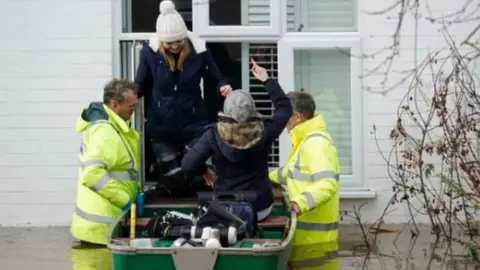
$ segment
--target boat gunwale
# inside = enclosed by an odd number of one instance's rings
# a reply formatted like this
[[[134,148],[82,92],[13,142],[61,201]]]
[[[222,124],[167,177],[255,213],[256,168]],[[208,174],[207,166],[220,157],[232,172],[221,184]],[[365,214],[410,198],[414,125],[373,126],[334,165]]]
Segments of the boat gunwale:
[[[259,256],[276,255],[280,252],[284,251],[290,244],[295,232],[297,224],[297,216],[291,212],[289,222],[289,228],[287,237],[282,240],[279,246],[256,248],[223,247],[219,248],[191,247],[194,249],[210,250],[213,252],[218,252],[218,255],[248,255]],[[141,248],[116,244],[116,240],[112,238],[113,233],[121,224],[123,219],[125,219],[129,214],[129,210],[116,219],[115,226],[112,227],[109,232],[107,248],[111,250],[113,254],[133,255],[140,254],[154,255],[155,254],[175,254],[178,250],[189,249],[185,247],[155,247]],[[157,239],[155,238],[140,238],[143,239]]]

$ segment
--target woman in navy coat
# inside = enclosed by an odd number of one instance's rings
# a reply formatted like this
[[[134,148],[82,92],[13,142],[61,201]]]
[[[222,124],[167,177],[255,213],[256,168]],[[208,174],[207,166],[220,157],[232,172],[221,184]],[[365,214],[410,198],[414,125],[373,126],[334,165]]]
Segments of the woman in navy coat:
[[[209,124],[207,110],[201,94],[200,81],[203,76],[208,74],[215,79],[218,91],[225,97],[232,91],[231,86],[226,83],[206,46],[206,42],[196,36],[188,30],[182,17],[175,9],[174,5],[170,0],[165,0],[160,3],[160,12],[156,25],[156,36],[144,45],[140,53],[140,60],[135,79],[139,97],[146,96],[146,134],[152,141],[157,159],[157,163],[162,163],[174,162],[168,158],[183,152],[185,147],[194,143],[202,134],[205,126]],[[170,164],[168,166],[172,172],[162,172],[169,175],[178,169]]]

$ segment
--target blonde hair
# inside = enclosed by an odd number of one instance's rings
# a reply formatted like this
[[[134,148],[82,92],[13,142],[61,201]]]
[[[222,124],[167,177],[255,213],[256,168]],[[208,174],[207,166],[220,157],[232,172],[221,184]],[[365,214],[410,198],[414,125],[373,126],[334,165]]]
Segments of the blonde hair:
[[[187,58],[191,51],[191,47],[187,39],[186,39],[182,42],[184,42],[182,49],[181,49],[178,61],[176,63],[172,54],[162,46],[160,50],[170,71],[173,72],[177,69],[177,70],[181,71],[182,70],[185,59]]]

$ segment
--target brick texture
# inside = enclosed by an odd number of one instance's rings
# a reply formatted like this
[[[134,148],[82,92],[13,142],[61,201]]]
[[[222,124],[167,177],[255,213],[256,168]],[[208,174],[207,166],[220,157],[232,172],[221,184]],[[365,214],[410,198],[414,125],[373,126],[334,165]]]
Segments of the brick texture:
[[[77,168],[77,155],[79,138],[75,131],[75,123],[82,107],[92,100],[101,100],[102,86],[112,75],[112,9],[110,0],[3,0],[0,14],[0,105],[0,225],[31,225],[35,226],[54,225],[68,225],[75,199]]]

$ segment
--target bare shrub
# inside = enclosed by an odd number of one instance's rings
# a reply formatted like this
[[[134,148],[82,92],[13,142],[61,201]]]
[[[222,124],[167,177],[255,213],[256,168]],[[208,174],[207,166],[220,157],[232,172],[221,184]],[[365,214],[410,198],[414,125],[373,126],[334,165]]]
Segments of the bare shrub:
[[[420,218],[428,220],[437,242],[445,242],[447,246],[445,253],[454,254],[452,247],[454,243],[464,246],[471,259],[478,261],[477,255],[479,246],[477,239],[478,232],[474,206],[480,193],[480,151],[479,147],[480,131],[480,98],[477,89],[479,81],[476,67],[480,53],[479,37],[480,33],[480,1],[469,0],[461,7],[450,14],[437,18],[418,11],[421,4],[429,10],[429,1],[411,0],[400,0],[388,8],[369,14],[381,16],[395,11],[398,16],[396,29],[392,36],[393,41],[391,45],[371,55],[362,55],[365,59],[373,58],[377,55],[387,55],[376,67],[365,72],[364,77],[380,73],[385,74],[379,93],[385,95],[402,87],[409,86],[399,106],[396,120],[390,134],[392,148],[389,155],[383,155],[392,184],[393,196],[382,216],[374,226],[378,229],[389,206],[401,204],[405,206],[410,216],[407,222],[413,239],[421,233],[416,222]],[[420,22],[440,25],[445,43],[444,48],[428,51],[426,58],[416,59],[414,68],[403,71],[401,79],[395,82],[389,82],[393,64],[400,52],[401,32],[407,17],[414,21],[415,28]],[[467,22],[471,31],[462,38],[451,35],[450,26]],[[415,30],[414,50],[418,50],[418,32]],[[367,86],[366,91],[373,91]]]

